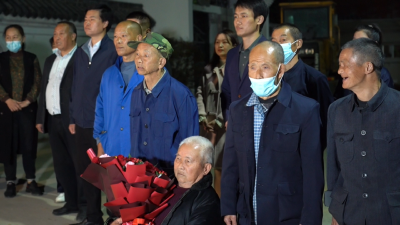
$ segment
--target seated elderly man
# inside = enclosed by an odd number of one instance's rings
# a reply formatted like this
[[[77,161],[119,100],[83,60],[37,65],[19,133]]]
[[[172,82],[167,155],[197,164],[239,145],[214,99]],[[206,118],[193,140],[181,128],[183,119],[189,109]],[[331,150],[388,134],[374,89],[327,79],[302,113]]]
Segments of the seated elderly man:
[[[169,206],[155,218],[154,225],[186,225],[190,224],[207,225],[211,224],[216,225],[223,224],[220,212],[220,205],[219,198],[212,186],[212,176],[210,172],[213,164],[213,153],[214,149],[212,143],[206,138],[199,136],[193,136],[185,139],[180,143],[179,148],[174,161],[174,171],[176,179],[178,182],[177,186],[173,191],[174,195],[169,201]],[[122,224],[122,220],[119,218],[111,224],[116,225]]]

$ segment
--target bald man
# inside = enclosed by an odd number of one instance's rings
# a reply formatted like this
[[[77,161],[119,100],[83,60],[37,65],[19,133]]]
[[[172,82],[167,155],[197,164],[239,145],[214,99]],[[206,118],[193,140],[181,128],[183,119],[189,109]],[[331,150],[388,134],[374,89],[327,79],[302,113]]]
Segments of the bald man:
[[[322,208],[321,201],[324,184],[322,154],[319,137],[321,126],[319,112],[319,104],[314,100],[293,92],[290,86],[282,80],[285,70],[283,49],[278,43],[266,41],[254,47],[250,53],[248,66],[252,92],[231,104],[223,161],[221,185],[221,210],[225,223],[229,225],[239,224],[244,225],[259,224],[318,225],[322,224]]]
[[[138,23],[130,21],[122,21],[116,27],[114,33],[114,43],[118,56],[115,64],[106,70],[103,75],[96,104],[94,128],[93,136],[97,142],[99,156],[105,153],[111,156],[123,155],[127,157],[130,152],[130,121],[129,112],[132,92],[135,87],[143,81],[143,76],[138,74],[136,70],[136,66],[134,61],[136,49],[131,48],[126,44],[130,41],[142,41],[142,32],[141,27]]]

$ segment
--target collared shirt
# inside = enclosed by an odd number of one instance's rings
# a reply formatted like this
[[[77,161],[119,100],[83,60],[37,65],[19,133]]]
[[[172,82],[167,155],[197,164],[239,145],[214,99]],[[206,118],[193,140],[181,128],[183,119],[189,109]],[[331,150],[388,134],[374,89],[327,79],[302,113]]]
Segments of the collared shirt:
[[[196,100],[188,88],[169,75],[168,71],[165,68],[165,73],[158,83],[152,90],[150,94],[146,93],[143,85],[139,85],[133,90],[131,100],[130,120],[131,134],[131,156],[141,158],[147,160],[155,165],[158,164],[159,168],[168,170],[167,174],[173,172],[173,164],[180,142],[185,138],[199,134],[198,112]]]
[[[128,86],[130,80],[133,75],[136,71],[136,66],[135,61],[130,61],[132,62],[122,62],[120,68],[121,74],[122,72],[123,79],[125,83],[126,86]]]
[[[90,54],[90,59],[92,59],[94,54],[97,52],[100,47],[101,43],[101,39],[99,42],[92,46],[91,38],[88,42],[88,47]]]
[[[46,108],[50,115],[56,115],[61,114],[60,97],[60,86],[63,78],[64,72],[72,56],[75,52],[77,48],[76,44],[73,49],[68,53],[62,56],[60,50],[55,53],[57,57],[54,61],[49,76],[48,84],[46,90]]]
[[[147,95],[152,93],[150,89],[148,89],[144,78],[143,83],[143,87]],[[161,77],[154,86],[153,89],[154,89],[163,77],[165,75],[166,71],[164,68],[164,72],[162,76]]]
[[[255,183],[257,183],[257,178],[258,158],[259,148],[260,144],[260,140],[264,119],[269,107],[272,105],[268,104],[264,104],[260,103],[259,97],[253,92],[251,96],[246,105],[248,107],[254,107],[254,146],[255,158],[256,166]],[[254,186],[253,199],[253,203],[254,219],[256,225],[257,223],[257,200],[256,189],[257,185]],[[271,99],[273,101],[277,98],[275,97]]]
[[[366,220],[368,224],[396,224],[398,220],[398,214],[392,214],[400,195],[398,191],[400,182],[400,153],[399,149],[400,143],[400,119],[399,115],[400,109],[400,92],[388,87],[383,81],[380,89],[367,103],[365,108],[359,107],[355,94],[351,94],[332,103],[328,116],[328,142],[327,177],[328,193],[325,198],[329,202],[331,196],[332,200],[330,206],[330,212],[337,212],[333,216],[338,219],[340,209],[341,224],[364,224]],[[346,206],[343,213],[342,205],[333,203],[339,200],[343,195]]]
[[[251,50],[258,44],[259,40],[262,35],[260,35],[250,46],[249,48],[245,49],[243,49],[243,42],[241,45],[239,49],[240,49],[239,54],[240,55],[239,60],[239,68],[240,76],[242,79],[245,68],[248,66],[249,60],[249,55]]]

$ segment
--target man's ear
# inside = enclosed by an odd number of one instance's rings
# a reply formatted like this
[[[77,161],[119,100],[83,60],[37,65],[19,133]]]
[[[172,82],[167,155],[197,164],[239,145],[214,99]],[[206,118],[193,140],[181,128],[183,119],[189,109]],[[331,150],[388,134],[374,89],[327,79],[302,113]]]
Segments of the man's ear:
[[[143,36],[140,34],[138,34],[136,38],[136,41],[142,41],[143,40]]]
[[[261,15],[256,18],[256,22],[259,26],[260,25],[264,22],[265,19],[263,15]]]
[[[370,74],[375,71],[374,66],[371,62],[366,62],[365,65],[365,74]]]
[[[103,21],[103,29],[106,29],[109,23],[109,21],[105,21],[104,23]]]
[[[297,49],[300,49],[301,48],[303,44],[303,40],[301,39],[299,39],[296,43]]]
[[[162,57],[161,57],[159,61],[159,68],[161,69],[165,66],[166,62],[166,58]]]
[[[76,38],[77,34],[73,33],[72,36],[72,41],[76,41]]]
[[[204,171],[204,175],[206,175],[211,171],[212,167],[213,166],[209,163],[206,163],[204,166],[203,173]]]

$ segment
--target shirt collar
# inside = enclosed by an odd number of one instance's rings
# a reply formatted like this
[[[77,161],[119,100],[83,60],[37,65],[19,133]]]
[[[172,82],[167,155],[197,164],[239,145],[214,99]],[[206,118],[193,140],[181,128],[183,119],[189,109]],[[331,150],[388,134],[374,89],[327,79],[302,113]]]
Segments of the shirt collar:
[[[91,49],[98,49],[101,44],[102,40],[101,40],[94,45],[92,47],[91,42],[91,38],[88,42],[88,48]]]
[[[144,78],[143,82],[143,86],[144,90],[145,91],[147,95],[151,93],[152,93],[152,91],[148,89]],[[167,70],[164,68],[164,72],[160,79],[159,79],[155,85],[154,85],[153,90],[153,92],[158,83],[160,83],[160,82],[166,73]]]
[[[61,51],[58,49],[55,53],[57,57],[65,57],[70,56],[74,53],[77,48],[77,44],[75,44],[74,48],[70,50],[70,52],[63,56],[61,56]]]
[[[385,82],[382,82],[382,80],[380,80],[381,84],[381,86],[377,93],[372,97],[372,99],[367,102],[367,106],[368,105],[365,109],[365,110],[369,110],[373,112],[382,104],[388,93],[389,89]],[[349,107],[351,112],[353,111],[356,106],[357,108],[357,104],[355,100],[356,96],[357,97],[354,93],[351,96],[350,100],[349,98]]]
[[[251,44],[249,48],[245,49],[243,49],[243,43],[241,43],[239,49],[239,53],[242,52],[246,51],[250,51],[258,44],[261,37],[262,37],[261,33],[258,38]]]

